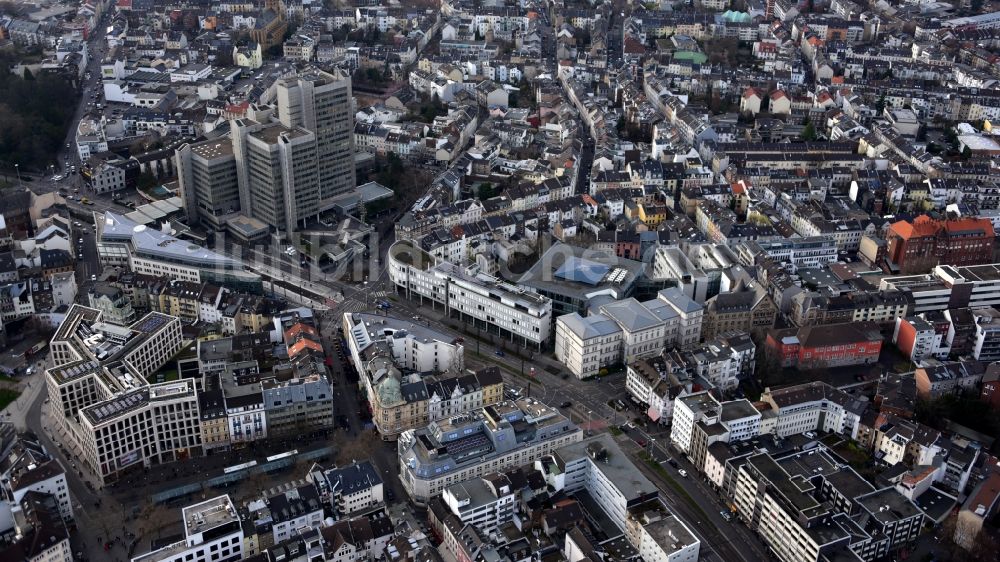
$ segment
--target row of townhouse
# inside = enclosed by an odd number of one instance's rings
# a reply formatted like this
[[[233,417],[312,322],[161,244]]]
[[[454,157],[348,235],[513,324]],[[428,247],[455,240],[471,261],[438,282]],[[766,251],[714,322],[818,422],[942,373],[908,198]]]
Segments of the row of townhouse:
[[[648,418],[662,425],[671,424],[674,418],[676,399],[680,396],[695,393],[696,389],[731,389],[752,372],[756,351],[755,345],[746,334],[731,334],[710,341],[688,350],[676,350],[629,363],[626,368],[626,388],[632,399],[642,407]]]
[[[185,324],[217,324],[221,335],[232,335],[245,332],[257,332],[270,324],[272,319],[284,306],[284,302],[262,296],[239,292],[208,282],[199,283],[152,276],[121,270],[116,276],[94,284],[87,293],[88,306],[100,310],[108,321],[124,325],[132,322],[142,313],[150,311],[160,312],[180,318]]]
[[[410,211],[403,216],[397,224],[396,230],[398,239],[418,240],[437,228],[451,229],[455,227],[475,223],[495,217],[509,216],[513,213],[538,214],[563,213],[579,208],[582,215],[591,216],[598,211],[593,198],[572,194],[572,184],[561,179],[553,178],[536,183],[522,183],[509,189],[502,195],[485,200],[471,199],[461,199],[450,205],[432,208],[425,211]]]

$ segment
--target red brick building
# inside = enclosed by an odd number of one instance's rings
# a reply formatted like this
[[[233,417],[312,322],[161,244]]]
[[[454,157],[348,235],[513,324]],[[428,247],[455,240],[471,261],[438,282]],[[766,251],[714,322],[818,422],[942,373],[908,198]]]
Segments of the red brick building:
[[[976,265],[993,262],[995,233],[990,220],[971,217],[951,220],[936,220],[922,214],[911,222],[899,221],[891,225],[887,234],[888,254],[889,260],[898,265],[902,273],[924,272],[939,264],[954,265]]]
[[[866,322],[811,326],[798,328],[771,330],[768,334],[765,344],[767,353],[783,367],[797,367],[802,370],[871,364],[878,360],[883,340],[878,328],[874,323]]]

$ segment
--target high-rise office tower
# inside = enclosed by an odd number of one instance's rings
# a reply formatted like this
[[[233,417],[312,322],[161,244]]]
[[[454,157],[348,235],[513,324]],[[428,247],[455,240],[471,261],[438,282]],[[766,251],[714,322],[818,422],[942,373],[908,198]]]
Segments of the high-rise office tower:
[[[260,124],[246,119],[233,122],[232,134],[234,151],[239,165],[237,170],[240,184],[241,206],[244,213],[260,220],[280,230],[288,230],[304,226],[304,221],[320,212],[320,202],[317,167],[317,148],[316,137],[312,132],[300,127],[289,128],[279,123]]]
[[[339,70],[334,74],[315,69],[311,69],[299,75],[283,79],[276,84],[276,95],[279,121],[287,128],[302,127],[314,133],[316,138],[318,165],[319,199],[319,211],[330,208],[332,198],[352,191],[356,186],[353,131],[354,127],[351,80],[349,75]]]
[[[232,143],[228,137],[183,145],[175,152],[175,161],[182,198],[189,223],[199,222],[203,225],[218,230],[224,228],[226,220],[236,215],[240,210],[240,195],[237,174],[237,165]]]
[[[185,145],[176,152],[177,167],[188,221],[218,230],[225,228],[226,221],[238,213],[261,220],[279,230],[292,230],[306,226],[309,220],[332,207],[336,197],[353,192],[356,186],[354,154],[354,116],[350,76],[339,70],[331,73],[311,68],[295,76],[282,79],[275,84],[276,98],[273,107],[251,105],[246,117],[230,121],[230,137]],[[276,107],[278,120],[273,119]]]

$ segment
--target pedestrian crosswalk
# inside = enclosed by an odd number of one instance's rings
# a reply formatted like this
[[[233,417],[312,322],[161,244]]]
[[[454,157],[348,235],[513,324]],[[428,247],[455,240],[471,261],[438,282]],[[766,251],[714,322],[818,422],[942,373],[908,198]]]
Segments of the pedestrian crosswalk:
[[[361,301],[351,299],[345,302],[341,305],[343,312],[347,313],[352,312],[356,312],[369,311],[374,308]]]
[[[384,291],[376,291],[372,292],[372,298],[375,299],[382,299],[386,297],[386,292]]]

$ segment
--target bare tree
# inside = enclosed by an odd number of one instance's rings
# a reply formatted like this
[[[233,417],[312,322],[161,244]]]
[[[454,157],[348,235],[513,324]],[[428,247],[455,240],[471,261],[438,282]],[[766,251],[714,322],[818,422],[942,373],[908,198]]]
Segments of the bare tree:
[[[138,524],[136,528],[136,541],[144,541],[148,533],[150,536],[155,532],[157,536],[161,536],[166,526],[170,525],[176,518],[171,516],[173,515],[172,510],[163,504],[155,503],[148,497],[143,503],[137,517]]]
[[[332,441],[332,445],[335,450],[335,462],[338,466],[342,466],[365,460],[370,459],[378,447],[379,439],[373,430],[367,430],[361,432],[356,438],[350,439],[342,432],[336,432]]]

